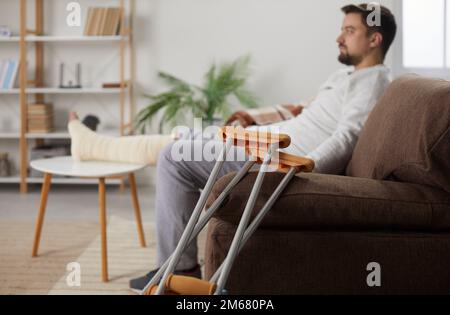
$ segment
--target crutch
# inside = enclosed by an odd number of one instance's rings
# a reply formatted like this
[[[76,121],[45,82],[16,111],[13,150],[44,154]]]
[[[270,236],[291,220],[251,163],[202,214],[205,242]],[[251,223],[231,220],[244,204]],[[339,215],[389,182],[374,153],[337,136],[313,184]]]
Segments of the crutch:
[[[285,148],[291,143],[288,135],[248,131],[238,127],[224,127],[221,132],[225,145],[208,180],[185,230],[175,251],[163,265],[144,289],[142,294],[164,294],[167,288],[169,294],[226,294],[224,287],[233,263],[238,253],[242,247],[256,229],[264,216],[273,205],[281,193],[295,174],[301,171],[311,172],[314,167],[314,162],[308,159],[294,156],[275,151],[279,148]],[[185,248],[201,231],[229,193],[246,174],[255,163],[262,164],[232,243],[228,255],[219,269],[209,282],[194,278],[172,274]],[[251,158],[235,176],[199,221],[199,217],[214,183],[226,157],[231,145],[243,146]],[[264,176],[271,165],[277,165],[279,170],[287,173],[272,195],[251,224],[247,229],[251,213],[263,182]],[[276,152],[278,157],[273,157]],[[157,285],[158,281],[162,285]]]

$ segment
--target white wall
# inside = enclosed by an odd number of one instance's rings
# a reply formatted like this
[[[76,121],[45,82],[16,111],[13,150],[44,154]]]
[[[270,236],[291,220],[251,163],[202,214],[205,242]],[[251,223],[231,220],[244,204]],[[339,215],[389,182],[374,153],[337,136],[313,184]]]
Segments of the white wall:
[[[337,60],[338,49],[335,40],[338,35],[343,15],[339,8],[350,2],[339,0],[328,1],[270,0],[163,0],[159,1],[140,1],[139,38],[145,47],[141,47],[138,57],[143,66],[140,75],[145,76],[138,80],[148,91],[155,87],[154,70],[161,69],[175,74],[189,81],[200,83],[204,72],[213,61],[231,60],[241,55],[249,53],[253,56],[253,64],[254,70],[251,82],[251,87],[261,99],[263,104],[270,104],[308,98],[314,95],[319,85],[334,70],[341,66]],[[389,6],[393,0],[381,2]],[[145,80],[149,74],[151,80]],[[147,74],[144,69],[150,69]]]
[[[338,35],[343,15],[339,8],[350,2],[341,0],[324,1],[302,0],[137,0],[135,28],[137,67],[137,92],[139,109],[147,102],[141,96],[142,92],[153,93],[164,90],[156,78],[157,70],[163,70],[194,83],[201,83],[204,73],[212,62],[230,61],[244,54],[250,54],[253,58],[253,71],[249,87],[259,96],[263,105],[307,99],[314,95],[318,87],[330,73],[341,66],[337,61],[338,50],[335,40]],[[81,61],[83,65],[83,84],[98,86],[105,81],[118,80],[118,47],[114,44],[49,44],[46,49],[47,85],[57,85],[58,64],[62,61],[71,64]],[[70,108],[79,111],[81,115],[92,113],[101,116],[104,126],[119,124],[118,105],[114,97],[81,97],[55,96],[48,99],[58,105],[57,124],[64,126],[66,113]],[[45,0],[46,10],[46,34],[81,35],[83,28],[69,28],[65,23],[65,7],[69,0]],[[0,0],[0,24],[9,24],[17,34],[18,28],[18,0]],[[18,113],[17,99],[0,97],[0,123],[10,120]],[[88,6],[118,4],[118,0],[79,0],[85,14]],[[12,57],[16,48],[1,45],[0,58]],[[380,1],[391,9],[395,0]],[[390,55],[385,63],[392,65]]]

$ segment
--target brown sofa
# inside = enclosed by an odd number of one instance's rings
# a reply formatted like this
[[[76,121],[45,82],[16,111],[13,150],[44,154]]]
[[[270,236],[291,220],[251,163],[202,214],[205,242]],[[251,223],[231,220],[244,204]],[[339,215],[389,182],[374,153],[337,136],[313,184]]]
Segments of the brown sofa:
[[[450,82],[408,75],[396,80],[391,84],[370,115],[343,176],[316,174],[301,174],[292,181],[239,255],[233,266],[227,285],[230,294],[409,294],[450,293]],[[234,190],[209,224],[206,248],[206,278],[210,277],[222,262],[227,252],[255,178],[255,172],[247,176]],[[268,173],[254,211],[259,210],[282,178],[282,174]],[[370,262],[378,262],[381,268],[381,286],[367,286],[367,277],[373,271],[366,268]],[[208,204],[215,198],[234,175],[230,174],[218,180]]]

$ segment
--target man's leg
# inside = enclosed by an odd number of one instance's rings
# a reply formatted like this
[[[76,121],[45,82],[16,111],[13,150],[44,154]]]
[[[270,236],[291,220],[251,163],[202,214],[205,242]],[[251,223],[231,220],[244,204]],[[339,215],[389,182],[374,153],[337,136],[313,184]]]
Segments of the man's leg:
[[[76,160],[95,160],[155,165],[160,151],[169,143],[175,141],[171,135],[146,135],[119,137],[113,137],[98,134],[88,128],[79,120],[75,116],[70,118],[68,128],[71,138],[71,151],[72,157]]]
[[[200,195],[200,191],[205,185],[209,177],[216,162],[203,159],[200,161],[178,161],[174,160],[172,149],[176,144],[170,144],[161,151],[158,161],[157,168],[156,207],[157,237],[157,258],[159,267],[165,262],[174,251],[189,220]],[[234,158],[228,158],[224,163],[218,178],[231,172],[239,170],[245,163],[243,150],[232,147],[233,156],[239,154],[238,159]],[[184,270],[194,268],[197,264],[197,245],[194,240],[189,247],[185,250],[177,267],[176,270]],[[192,152],[203,152],[204,144],[200,141],[189,141],[193,146]],[[239,153],[235,152],[237,149]]]

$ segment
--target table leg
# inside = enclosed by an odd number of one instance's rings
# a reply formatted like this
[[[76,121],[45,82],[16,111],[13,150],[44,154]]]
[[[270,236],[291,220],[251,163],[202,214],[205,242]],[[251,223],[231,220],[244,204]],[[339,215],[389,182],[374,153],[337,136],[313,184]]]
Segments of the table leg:
[[[37,257],[40,239],[46,207],[52,176],[52,174],[46,173],[44,175],[44,181],[42,186],[41,195],[40,206],[36,223],[34,240],[32,252],[32,257]]]
[[[101,245],[102,267],[102,282],[108,282],[107,254],[107,242],[106,219],[106,208],[105,185],[105,178],[99,178],[99,218],[101,233]]]
[[[145,236],[142,223],[140,206],[139,205],[137,190],[136,182],[134,173],[130,173],[129,176],[129,181],[132,198],[135,212],[135,216],[139,235],[140,243],[142,247],[146,247]]]

